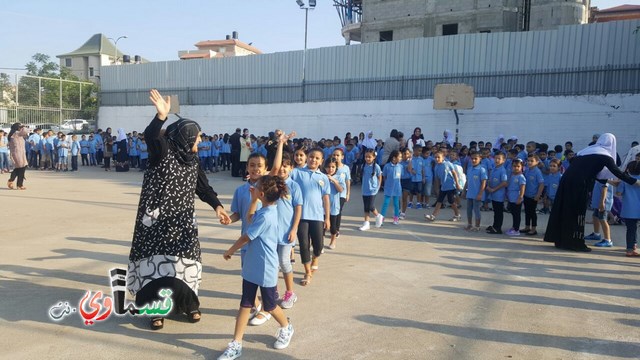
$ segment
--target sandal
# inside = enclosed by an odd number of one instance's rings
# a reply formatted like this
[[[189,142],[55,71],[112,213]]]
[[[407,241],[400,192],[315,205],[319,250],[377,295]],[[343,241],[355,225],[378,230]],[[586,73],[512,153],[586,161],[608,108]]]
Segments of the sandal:
[[[19,187],[16,189],[20,190],[24,190],[28,189],[24,186],[20,186],[22,187]]]
[[[626,256],[629,257],[639,257],[640,255],[640,253],[636,250],[629,250],[626,252]]]
[[[305,274],[304,278],[300,281],[300,285],[302,286],[306,286],[310,284],[311,283],[312,275],[310,274]]]
[[[201,314],[200,310],[194,310],[189,313],[189,321],[192,323],[196,323],[200,321],[201,319]]]
[[[151,326],[151,330],[159,330],[163,328],[164,324],[164,318],[152,318],[150,326]]]
[[[10,189],[14,189],[13,183],[12,181],[8,181],[7,183],[7,187]]]
[[[533,230],[532,232],[531,230],[525,234],[527,235],[534,236],[538,234],[537,231]]]

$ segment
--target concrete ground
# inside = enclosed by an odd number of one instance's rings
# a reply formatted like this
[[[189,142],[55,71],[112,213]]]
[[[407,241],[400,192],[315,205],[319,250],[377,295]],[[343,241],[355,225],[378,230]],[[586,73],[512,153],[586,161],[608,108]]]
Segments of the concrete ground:
[[[624,257],[624,227],[612,226],[615,247],[595,250],[589,254],[560,251],[542,241],[542,236],[513,238],[465,232],[461,223],[450,223],[451,209],[446,209],[436,223],[424,223],[422,210],[408,210],[408,218],[398,226],[389,225],[363,233],[356,230],[362,221],[359,186],[346,206],[338,249],[326,251],[311,285],[294,289],[300,298],[294,308],[286,311],[296,330],[289,348],[279,351],[273,349],[276,321],[248,329],[244,341],[244,359],[623,359],[640,358],[640,260]],[[114,316],[87,327],[77,311],[57,322],[49,319],[49,308],[65,300],[75,307],[88,290],[110,292],[108,272],[111,267],[126,267],[142,178],[140,172],[118,173],[83,167],[79,173],[27,172],[26,191],[10,191],[3,187],[8,176],[2,174],[0,196],[1,233],[0,238],[0,348],[4,359],[215,359],[231,338],[241,290],[239,256],[225,262],[221,254],[239,237],[239,224],[222,227],[206,204],[197,201],[204,270],[200,294],[204,319],[195,325],[178,316],[166,321],[163,331],[149,331],[147,319]],[[210,176],[210,181],[227,208],[234,189],[242,183],[225,173]],[[295,266],[296,283],[302,278],[300,259]],[[484,211],[482,225],[488,226],[493,214]],[[546,227],[547,215],[539,216],[541,233]],[[505,228],[512,223],[509,215],[505,218]]]

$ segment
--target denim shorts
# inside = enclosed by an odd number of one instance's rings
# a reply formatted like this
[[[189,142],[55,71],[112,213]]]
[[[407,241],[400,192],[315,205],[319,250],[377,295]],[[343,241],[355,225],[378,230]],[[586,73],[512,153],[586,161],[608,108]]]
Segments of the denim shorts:
[[[426,179],[425,183],[422,186],[422,194],[426,196],[431,196],[432,192],[432,188],[433,180],[431,179]]]
[[[600,220],[605,220],[607,219],[608,211],[599,211],[599,209],[594,209],[593,213],[593,217],[594,217]]]
[[[412,186],[411,193],[413,195],[421,195],[422,193],[422,189],[423,185],[421,181],[417,182],[412,182]]]
[[[413,188],[413,184],[410,177],[406,179],[401,179],[401,182],[402,190],[407,192],[411,192]]]

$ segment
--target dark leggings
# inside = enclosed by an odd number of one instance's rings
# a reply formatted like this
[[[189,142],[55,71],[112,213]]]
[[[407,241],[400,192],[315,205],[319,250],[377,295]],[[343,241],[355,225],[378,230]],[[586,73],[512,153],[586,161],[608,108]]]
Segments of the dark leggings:
[[[500,231],[502,230],[504,213],[504,202],[502,201],[492,201],[492,206],[494,214],[494,219],[492,227],[496,230]]]
[[[303,220],[300,221],[297,234],[300,247],[301,260],[303,264],[307,264],[311,262],[310,246],[313,246],[313,257],[319,257],[323,248],[323,227],[324,221]]]
[[[340,201],[340,212],[337,216],[336,223],[336,232],[339,232],[341,223],[341,217],[344,205],[346,201],[346,198],[342,198],[341,196]],[[333,235],[333,232],[332,233]]]
[[[333,235],[337,234],[338,230],[337,225],[337,219],[338,219],[340,215],[330,215],[330,233]]]
[[[103,158],[104,162],[104,166],[106,169],[110,169],[111,167],[111,157],[105,157]]]
[[[22,188],[25,175],[26,166],[24,167],[18,168],[14,168],[14,169],[11,173],[9,180],[11,182],[13,182],[16,178],[17,176],[17,186]]]
[[[519,230],[521,219],[522,203],[518,204],[511,202],[509,204],[509,209],[510,209],[513,220],[513,226],[512,228],[517,231]]]
[[[82,164],[82,166],[87,166],[89,165],[88,154],[81,154]]]
[[[537,212],[536,214],[537,201],[533,198],[528,197],[524,196],[525,220],[525,227],[531,227],[529,226],[536,227],[537,225]]]

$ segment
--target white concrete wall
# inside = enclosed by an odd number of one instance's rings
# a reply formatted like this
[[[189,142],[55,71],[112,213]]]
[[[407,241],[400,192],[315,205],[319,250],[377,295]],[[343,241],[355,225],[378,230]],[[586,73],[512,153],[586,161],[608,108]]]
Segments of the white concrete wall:
[[[236,127],[249,128],[251,133],[263,136],[277,127],[287,131],[296,130],[299,136],[317,139],[339,135],[342,139],[347,131],[356,134],[362,131],[373,130],[376,138],[386,139],[391,129],[395,128],[410,136],[416,126],[421,127],[426,138],[438,141],[442,139],[442,130],[449,129],[455,132],[455,116],[451,110],[433,110],[432,100],[407,100],[403,101],[366,101],[249,105],[181,106],[181,115],[198,121],[206,133],[232,133]],[[508,137],[516,134],[522,143],[530,140],[547,143],[552,146],[570,140],[578,150],[587,145],[594,133],[611,132],[617,136],[619,153],[625,153],[633,140],[640,140],[640,95],[625,95],[618,94],[606,96],[496,98],[476,98],[474,110],[460,110],[460,140],[464,143],[474,140],[494,141],[500,132]],[[102,129],[123,127],[128,131],[142,131],[155,114],[154,107],[100,107],[99,125]]]

